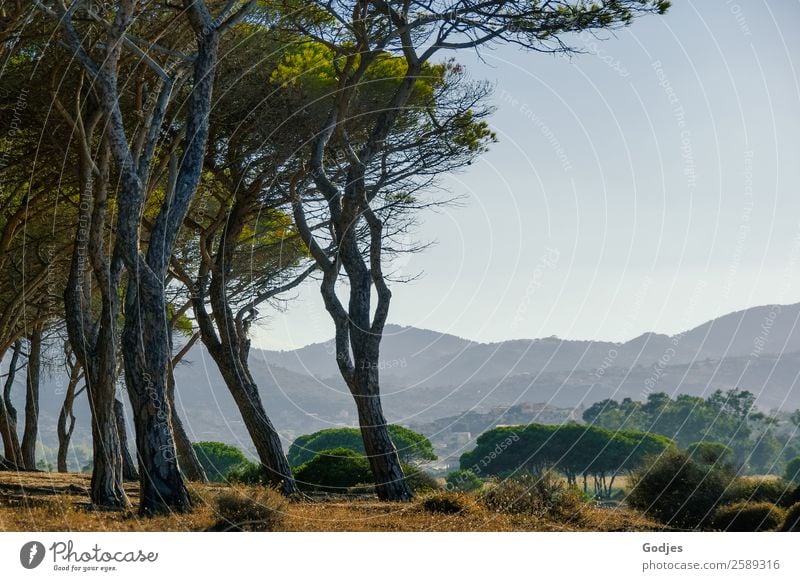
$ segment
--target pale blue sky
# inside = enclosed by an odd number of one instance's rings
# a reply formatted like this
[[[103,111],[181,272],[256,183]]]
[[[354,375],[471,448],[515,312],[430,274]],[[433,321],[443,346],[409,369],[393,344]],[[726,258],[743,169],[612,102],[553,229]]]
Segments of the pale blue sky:
[[[800,2],[793,0],[763,1],[677,0],[668,16],[644,18],[609,40],[579,39],[575,44],[589,53],[570,58],[525,53],[506,47],[483,53],[484,63],[471,54],[459,55],[473,77],[494,82],[497,111],[490,121],[500,140],[482,160],[444,182],[452,192],[465,195],[464,205],[425,214],[416,238],[438,244],[395,265],[406,274],[424,273],[415,283],[395,285],[390,322],[448,332],[479,341],[556,335],[568,339],[627,340],[649,330],[671,334],[731,311],[767,303],[800,302],[800,62]],[[330,338],[334,330],[313,283],[303,288],[286,312],[270,317],[256,333],[254,344],[266,348],[290,348]]]

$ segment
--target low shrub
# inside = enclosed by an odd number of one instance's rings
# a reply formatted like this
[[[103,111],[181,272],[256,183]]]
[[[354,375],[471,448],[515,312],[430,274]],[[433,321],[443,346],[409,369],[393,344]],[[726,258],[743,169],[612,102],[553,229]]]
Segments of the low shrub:
[[[448,490],[467,492],[478,490],[483,487],[483,482],[481,480],[475,473],[470,470],[456,470],[458,471],[451,472],[445,477],[447,491]]]
[[[205,441],[192,443],[192,446],[208,478],[212,482],[224,482],[232,471],[243,465],[250,463],[242,451],[235,447],[221,442]]]
[[[284,521],[287,502],[278,492],[270,488],[257,487],[246,489],[236,489],[221,494],[215,498],[215,505],[219,518],[214,530],[244,531],[276,531]]]
[[[785,508],[792,504],[794,487],[791,483],[779,478],[745,476],[736,478],[722,495],[721,504],[732,504],[740,501],[763,502],[771,503]]]
[[[704,528],[713,514],[722,496],[733,480],[733,474],[723,467],[696,462],[687,451],[669,450],[652,460],[650,464],[633,472],[631,479],[631,488],[626,498],[628,504],[661,522],[673,526],[686,529]]]
[[[232,483],[248,485],[268,485],[269,483],[264,469],[261,464],[246,461],[230,471],[227,475],[227,479]]]
[[[794,504],[787,510],[782,524],[779,530],[786,532],[800,532],[800,501]]]
[[[733,457],[733,450],[724,444],[717,442],[701,441],[690,444],[686,449],[689,454],[695,461],[708,464],[712,464],[723,465],[729,463]]]
[[[295,470],[295,477],[299,487],[306,490],[339,493],[347,492],[351,488],[364,483],[373,481],[367,458],[349,449],[343,448],[335,448],[336,449],[322,451],[312,459]]]
[[[735,532],[753,532],[774,530],[784,521],[784,511],[769,502],[762,502],[742,501],[718,508],[713,518],[713,528],[721,530]]]
[[[583,505],[582,495],[578,487],[570,486],[554,472],[545,471],[540,474],[522,474],[510,477],[492,484],[480,496],[480,502],[490,510],[511,514],[525,514],[533,516],[572,517]]]
[[[422,503],[422,508],[427,512],[431,513],[452,515],[459,514],[465,514],[476,511],[476,502],[472,497],[463,492],[443,491],[439,491],[423,498]]]
[[[800,484],[800,455],[788,461],[785,468],[784,477],[786,480],[795,484]]]
[[[422,493],[441,490],[442,486],[438,480],[420,468],[404,464],[402,467],[407,482],[414,493]]]

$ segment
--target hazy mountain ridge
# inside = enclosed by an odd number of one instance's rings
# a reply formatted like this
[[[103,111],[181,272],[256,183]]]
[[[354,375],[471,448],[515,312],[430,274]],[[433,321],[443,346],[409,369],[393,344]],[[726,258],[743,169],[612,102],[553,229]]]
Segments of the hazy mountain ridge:
[[[526,402],[539,402],[562,408],[585,406],[607,397],[643,399],[651,391],[707,395],[716,389],[745,388],[756,394],[760,407],[790,409],[800,407],[800,390],[795,389],[800,363],[800,305],[758,307],[726,315],[676,336],[647,333],[626,342],[563,341],[556,338],[479,343],[451,335],[410,327],[388,326],[382,345],[382,386],[385,410],[390,421],[418,424],[476,409],[485,411]],[[252,350],[250,363],[268,413],[287,442],[304,433],[336,425],[356,425],[356,416],[352,399],[336,370],[331,341],[312,345],[293,351]],[[176,369],[177,405],[192,440],[223,440],[249,449],[250,443],[237,409],[217,370],[202,345],[196,345]],[[51,446],[55,443],[54,426],[63,395],[64,377],[45,378],[41,390],[42,439]],[[88,436],[88,409],[83,395],[76,404],[76,442]],[[13,396],[19,411],[24,407],[23,372],[17,380]]]

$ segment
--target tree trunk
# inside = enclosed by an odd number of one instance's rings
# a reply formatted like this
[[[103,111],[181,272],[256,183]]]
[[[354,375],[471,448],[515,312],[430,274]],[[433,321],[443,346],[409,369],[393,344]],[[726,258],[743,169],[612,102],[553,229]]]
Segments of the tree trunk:
[[[5,460],[19,469],[23,469],[21,448],[17,432],[16,411],[11,402],[10,392],[15,378],[21,347],[21,341],[15,341],[13,348],[12,355],[4,387],[3,395],[0,399],[0,434],[3,440]],[[4,354],[0,354],[1,361]]]
[[[115,399],[114,404],[114,411],[116,427],[119,435],[122,463],[122,468],[123,480],[133,482],[139,480],[139,474],[136,465],[129,448],[124,410],[124,405],[119,399]]]
[[[120,164],[126,166],[121,176],[122,190],[117,232],[117,243],[124,258],[130,278],[126,292],[126,317],[122,340],[126,382],[135,420],[137,448],[140,461],[140,513],[146,515],[189,511],[192,506],[178,464],[167,387],[170,357],[165,288],[168,266],[177,236],[200,181],[208,135],[210,109],[219,42],[219,23],[213,22],[203,4],[186,1],[186,14],[196,35],[197,51],[194,61],[193,87],[189,96],[180,168],[152,226],[145,257],[140,252],[141,211],[144,207],[143,170],[136,174],[118,105],[113,102],[117,95],[105,94],[105,105],[113,113],[112,130],[118,143],[115,149]],[[138,167],[147,169],[141,159]]]
[[[186,432],[181,419],[175,406],[175,380],[171,364],[168,379],[168,396],[171,412],[172,427],[173,427],[179,466],[181,471],[188,480],[203,483],[208,483],[208,478],[200,462],[189,438]]]
[[[219,243],[213,265],[203,265],[212,269],[211,284],[207,285],[208,275],[203,269],[194,286],[193,307],[198,324],[201,339],[215,362],[237,406],[256,449],[262,469],[270,484],[287,496],[295,496],[300,494],[277,431],[267,415],[256,383],[249,369],[249,321],[234,317],[228,297],[226,284],[231,272],[231,260],[245,223],[245,217],[253,202],[239,192],[228,216]],[[208,286],[212,315],[206,311],[205,292]]]
[[[277,431],[271,422],[264,409],[258,388],[250,376],[249,372],[240,366],[232,365],[232,361],[222,353],[218,353],[216,357],[212,354],[232,395],[255,446],[260,462],[270,484],[287,496],[299,495],[299,490],[286,457]]]
[[[28,470],[36,470],[36,447],[38,435],[39,403],[39,391],[41,364],[41,349],[43,330],[42,325],[37,325],[32,331],[29,341],[29,348],[26,383],[25,423],[21,445],[23,465]]]
[[[380,366],[380,344],[391,297],[380,270],[381,224],[377,225],[377,233],[370,219],[371,241],[371,265],[368,269],[358,246],[352,226],[359,218],[352,216],[342,218],[339,234],[341,242],[340,255],[350,283],[350,292],[347,322],[339,325],[348,329],[354,364],[345,377],[356,404],[362,436],[369,461],[376,483],[376,490],[380,500],[405,501],[413,499],[413,492],[405,479],[396,449],[390,437],[380,398],[379,370]],[[374,283],[377,288],[378,299],[373,322],[370,318],[371,287]]]
[[[211,305],[219,336],[215,333],[213,324],[205,309],[202,282],[197,286],[194,302],[194,309],[203,342],[214,360],[237,406],[256,449],[259,459],[268,481],[286,496],[294,496],[300,494],[277,431],[266,413],[257,385],[250,372],[248,359],[250,346],[247,325],[236,325],[228,300],[224,282],[225,278],[224,271],[226,260],[232,249],[225,242],[237,237],[237,232],[226,227],[210,287]],[[231,216],[231,222],[238,229],[242,223],[240,216]]]
[[[91,483],[91,497],[94,504],[107,507],[120,508],[130,507],[130,503],[122,485],[123,479],[123,468],[121,444],[113,407],[114,398],[112,392],[111,403],[109,407],[107,390],[89,388],[89,395],[92,412],[93,457],[94,461]]]
[[[92,160],[83,154],[79,170],[81,189],[79,226],[73,251],[70,272],[64,295],[66,327],[72,349],[84,372],[91,416],[93,451],[93,467],[90,491],[91,500],[94,505],[114,509],[123,509],[131,506],[123,487],[123,465],[120,440],[114,410],[116,389],[118,342],[116,325],[120,311],[118,293],[122,264],[118,256],[107,257],[103,241],[106,225],[110,151],[104,146],[98,164],[100,169],[97,184],[93,181]],[[99,318],[94,322],[92,312],[92,288],[90,272],[94,273],[101,300]],[[87,256],[91,264],[91,271],[86,267]],[[96,115],[91,128],[100,118]]]
[[[413,498],[413,493],[405,479],[397,452],[388,432],[388,425],[383,412],[379,393],[377,391],[377,383],[357,385],[353,393],[358,413],[359,423],[366,453],[376,484],[376,491],[380,500],[397,501],[403,501]],[[371,395],[357,395],[356,392],[367,394]],[[374,375],[378,376],[376,367]]]
[[[57,469],[59,473],[65,473],[68,471],[67,464],[67,459],[71,438],[74,431],[75,423],[75,417],[73,412],[74,400],[80,392],[76,392],[76,388],[80,377],[81,365],[76,362],[71,366],[69,380],[61,410],[59,416],[57,424],[58,449],[57,456]]]
[[[169,350],[164,288],[158,281],[129,282],[126,299],[126,317],[122,340],[126,382],[135,420],[136,441],[140,468],[140,513],[145,515],[164,514],[189,511],[192,506],[178,465],[174,434],[171,422],[171,409],[167,393],[167,381]]]

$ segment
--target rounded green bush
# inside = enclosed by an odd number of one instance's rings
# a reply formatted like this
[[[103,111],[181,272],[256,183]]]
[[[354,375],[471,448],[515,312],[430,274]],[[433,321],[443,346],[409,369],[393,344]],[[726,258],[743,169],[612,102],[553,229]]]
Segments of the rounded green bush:
[[[800,532],[800,502],[797,502],[790,507],[787,511],[783,522],[781,526],[780,530],[786,532]]]
[[[343,493],[356,486],[373,480],[367,458],[347,448],[337,448],[321,451],[312,459],[295,470],[295,478],[299,487],[306,490]]]
[[[687,451],[691,457],[698,462],[709,464],[727,464],[733,457],[733,451],[730,447],[718,442],[700,441],[687,445]]]
[[[794,503],[792,493],[794,486],[785,480],[778,478],[745,476],[736,478],[724,493],[720,504],[730,504],[741,501],[762,502],[768,502],[785,508]]]
[[[483,483],[479,477],[473,472],[469,470],[458,470],[448,474],[445,479],[447,490],[470,492],[482,488]]]
[[[438,480],[420,468],[415,467],[407,464],[402,464],[401,466],[407,482],[412,491],[416,493],[421,493],[441,490],[442,486]]]
[[[269,483],[264,467],[260,464],[247,461],[234,468],[227,474],[227,478],[230,482],[251,485],[259,484],[268,485]]]
[[[774,530],[784,521],[784,511],[769,502],[753,502],[743,501],[718,508],[713,518],[713,527],[720,530],[734,532],[753,532]]]
[[[800,484],[800,455],[787,462],[785,469],[784,476],[786,480],[795,484]]]
[[[231,472],[244,465],[250,463],[242,451],[235,447],[221,442],[205,441],[192,443],[192,446],[209,480],[213,482],[224,482],[228,477]]]
[[[627,504],[666,524],[679,528],[690,529],[701,528],[707,525],[725,491],[733,480],[733,475],[728,470],[712,465],[696,462],[687,452],[678,450],[669,450],[656,458],[648,465],[634,472],[631,479],[632,487],[626,498]]]
[[[328,428],[314,433],[300,436],[293,442],[288,451],[287,456],[290,466],[297,467],[309,461],[321,451],[340,448],[349,449],[362,455],[366,454],[361,433],[358,428]],[[401,462],[411,464],[420,463],[437,459],[432,445],[427,437],[402,426],[390,424],[387,428],[392,441],[396,447]]]

